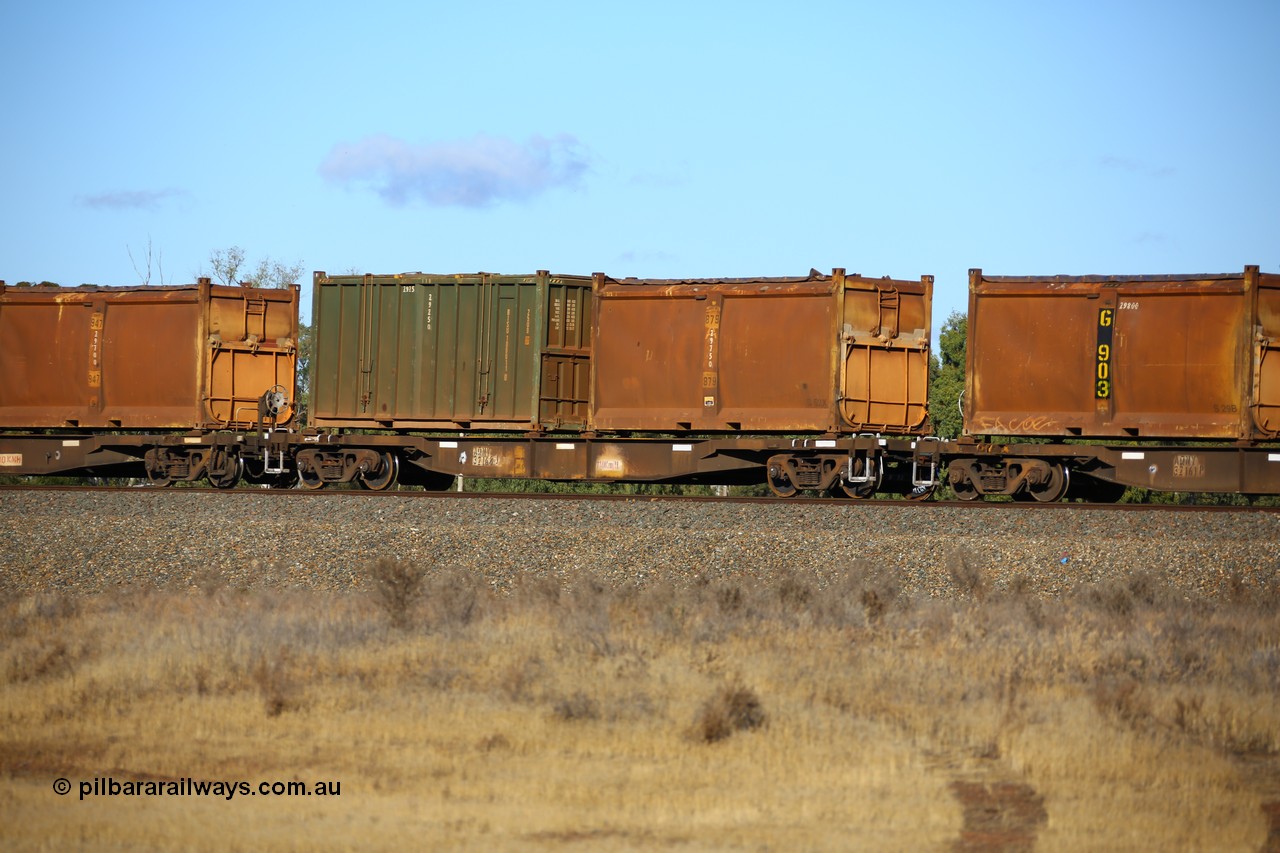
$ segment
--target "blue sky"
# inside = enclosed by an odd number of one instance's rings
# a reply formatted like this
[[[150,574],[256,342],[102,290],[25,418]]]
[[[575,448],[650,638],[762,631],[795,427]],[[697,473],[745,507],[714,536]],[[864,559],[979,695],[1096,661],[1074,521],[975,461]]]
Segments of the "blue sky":
[[[841,267],[868,275],[936,276],[935,319],[964,307],[970,266],[996,274],[1174,273],[1280,269],[1280,2],[1064,2],[544,3],[6,3],[0,10],[4,133],[0,143],[0,279],[124,285],[139,283],[151,245],[151,283],[185,283],[210,270],[210,253],[238,244],[251,264],[262,258],[338,273],[532,271],[651,277],[787,275]]]

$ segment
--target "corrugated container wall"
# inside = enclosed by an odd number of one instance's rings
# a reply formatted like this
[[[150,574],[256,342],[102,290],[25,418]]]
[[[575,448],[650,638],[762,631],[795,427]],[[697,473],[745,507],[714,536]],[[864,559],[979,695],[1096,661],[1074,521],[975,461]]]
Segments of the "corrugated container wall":
[[[557,276],[544,272],[521,276],[487,274],[433,275],[417,273],[394,275],[332,276],[315,273],[313,320],[316,327],[311,422],[315,426],[422,429],[578,429],[586,424],[591,341],[585,325],[590,316],[591,282],[587,277]]]
[[[594,332],[593,426],[600,431],[789,432],[920,432],[926,419],[932,277],[913,282],[848,276],[839,268],[830,276],[814,273],[807,277],[710,280],[614,280],[597,275]]]
[[[293,400],[298,324],[298,287],[278,290],[214,286],[204,279],[197,285],[156,287],[0,287],[0,427],[159,429],[248,428],[256,423],[258,397],[274,386],[282,386]]]
[[[965,402],[966,431],[972,434],[1058,437],[1264,440],[1276,437],[1280,427],[1280,276],[1260,274],[1257,267],[1246,267],[1242,274],[1176,276],[993,277],[971,270]]]

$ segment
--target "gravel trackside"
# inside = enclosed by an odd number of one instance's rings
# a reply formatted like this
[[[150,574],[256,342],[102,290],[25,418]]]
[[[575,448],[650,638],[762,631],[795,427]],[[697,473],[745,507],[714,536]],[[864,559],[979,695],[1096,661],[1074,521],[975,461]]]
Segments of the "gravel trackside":
[[[567,583],[588,571],[612,583],[636,583],[664,576],[691,580],[701,575],[736,575],[765,579],[778,572],[811,572],[819,583],[862,560],[895,568],[905,593],[945,596],[956,592],[952,570],[958,565],[981,569],[996,589],[1013,582],[1047,596],[1074,586],[1140,572],[1154,573],[1187,592],[1214,595],[1229,583],[1272,586],[1280,582],[1280,513],[1038,508],[1015,506],[911,506],[884,502],[849,504],[711,502],[414,498],[409,495],[273,495],[245,490],[227,493],[137,489],[96,492],[33,490],[0,492],[0,561],[4,586],[15,592],[96,592],[123,586],[193,589],[210,580],[242,588],[282,587],[340,590],[360,587],[364,567],[383,556],[476,570],[500,588],[526,575],[555,577]]]

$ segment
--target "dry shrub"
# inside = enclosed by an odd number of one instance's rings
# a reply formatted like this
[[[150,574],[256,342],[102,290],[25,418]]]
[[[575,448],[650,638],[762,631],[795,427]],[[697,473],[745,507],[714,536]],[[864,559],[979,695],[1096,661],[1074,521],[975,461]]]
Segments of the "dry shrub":
[[[721,579],[710,587],[719,612],[725,615],[740,615],[746,610],[746,596],[740,584],[726,579]]]
[[[687,632],[690,611],[693,606],[693,597],[684,589],[678,590],[670,578],[660,577],[637,588],[633,604],[633,612],[648,623],[652,631],[659,635],[670,637],[681,637]]]
[[[1092,697],[1095,705],[1102,714],[1116,719],[1134,728],[1145,727],[1153,721],[1153,712],[1152,701],[1142,682],[1135,678],[1127,676],[1100,678],[1093,686]]]
[[[1174,697],[1171,705],[1166,700],[1155,715],[1169,729],[1198,742],[1213,746],[1231,755],[1274,757],[1280,750],[1280,735],[1274,703],[1228,690],[1210,688],[1207,692],[1193,692]]]
[[[221,571],[212,567],[205,567],[194,572],[191,577],[192,586],[210,597],[216,596],[227,588],[228,584],[226,575]]]
[[[498,751],[503,752],[508,751],[512,749],[512,745],[509,739],[503,733],[496,733],[484,737],[479,740],[476,745],[477,750],[485,753]]]
[[[1127,577],[1117,577],[1085,587],[1083,593],[1084,600],[1104,614],[1120,622],[1129,622],[1139,611],[1157,608],[1168,608],[1175,603],[1170,585],[1150,571],[1139,571]]]
[[[599,704],[593,699],[581,691],[575,691],[572,695],[560,698],[553,703],[553,712],[556,718],[565,721],[580,721],[597,720],[601,717]]]
[[[808,609],[815,596],[814,586],[810,580],[801,576],[793,570],[785,570],[778,574],[775,584],[775,589],[778,602],[785,610],[794,611],[804,611]]]
[[[707,743],[714,743],[725,739],[739,731],[757,729],[766,722],[766,715],[762,704],[754,691],[739,684],[731,684],[720,689],[703,704],[694,721],[693,732],[694,739]]]
[[[439,663],[430,666],[421,672],[420,679],[422,684],[434,691],[446,691],[452,689],[459,683],[465,680],[465,673],[461,668]]]
[[[545,679],[547,666],[537,654],[531,654],[511,662],[498,673],[496,684],[497,690],[511,702],[525,702],[533,698],[535,685]]]
[[[896,572],[883,565],[864,560],[858,560],[848,574],[852,588],[857,594],[858,602],[869,625],[876,626],[880,625],[888,612],[902,602],[901,584]]]
[[[536,609],[558,605],[561,600],[563,591],[560,581],[553,576],[525,574],[521,573],[512,581],[506,601],[514,607],[532,607]]]
[[[393,626],[402,630],[409,627],[412,615],[424,596],[426,573],[425,567],[410,562],[384,557],[369,566],[366,573],[371,584],[374,599],[389,617]]]
[[[252,679],[262,697],[267,715],[274,718],[285,712],[299,710],[303,703],[302,688],[295,674],[291,650],[286,647],[280,650],[279,654],[273,657],[261,656],[254,664],[251,671]]]
[[[1204,696],[1196,694],[1185,697],[1176,697],[1173,724],[1177,729],[1185,734],[1196,736],[1203,729],[1205,717],[1204,708]]]
[[[1248,569],[1234,568],[1220,573],[1218,580],[1218,593],[1221,598],[1232,605],[1263,610],[1275,611],[1280,603],[1280,580],[1273,572],[1269,577],[1266,573]]]
[[[80,599],[67,595],[56,594],[35,596],[15,600],[7,606],[3,635],[9,640],[0,646],[0,671],[6,683],[18,683],[73,675],[81,663],[95,655],[100,643],[94,630],[83,631],[76,622],[86,615],[82,610]]]
[[[478,618],[480,612],[481,586],[479,577],[474,573],[456,568],[448,568],[432,575],[427,580],[425,594],[427,604],[429,625],[433,628],[453,628],[466,627]]]
[[[947,568],[954,585],[960,594],[981,602],[989,591],[990,582],[985,570],[967,550],[959,549],[950,554]]]
[[[41,635],[11,647],[4,676],[7,683],[18,683],[72,675],[79,661],[86,656],[86,649],[57,636]]]
[[[410,628],[421,611],[425,611],[424,624],[432,629],[448,629],[469,626],[480,614],[483,591],[480,576],[457,568],[447,568],[432,572],[425,566],[398,559],[381,558],[367,568],[366,577],[371,586],[374,601],[387,615],[394,627],[401,630]]]
[[[590,575],[583,578],[561,597],[560,605],[561,623],[568,640],[595,657],[612,657],[624,649],[627,644],[619,640],[614,629],[612,615],[613,593],[609,585],[600,578]]]
[[[59,594],[42,594],[24,597],[14,593],[0,604],[0,637],[15,638],[24,636],[31,632],[40,632],[80,615],[81,601],[74,596]]]

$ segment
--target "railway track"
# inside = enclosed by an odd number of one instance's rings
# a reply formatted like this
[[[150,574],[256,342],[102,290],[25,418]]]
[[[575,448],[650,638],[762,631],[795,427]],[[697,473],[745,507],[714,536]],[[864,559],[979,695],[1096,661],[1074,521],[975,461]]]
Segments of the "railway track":
[[[1089,512],[1112,511],[1135,513],[1149,512],[1160,513],[1280,513],[1280,506],[1253,505],[1055,502],[1051,503],[1006,500],[916,500],[894,499],[857,500],[803,495],[789,498],[769,496],[726,496],[566,493],[510,493],[479,491],[433,491],[409,488],[372,491],[355,488],[321,490],[249,488],[229,490],[197,486],[166,490],[137,486],[55,485],[41,486],[0,485],[0,493],[33,491],[39,492],[134,493],[143,491],[155,494],[189,494],[252,495],[284,500],[303,498],[389,500],[397,499],[478,501],[493,500],[637,502],[718,503],[768,506],[877,507],[928,512],[932,509],[953,508],[980,511],[1028,511]]]

